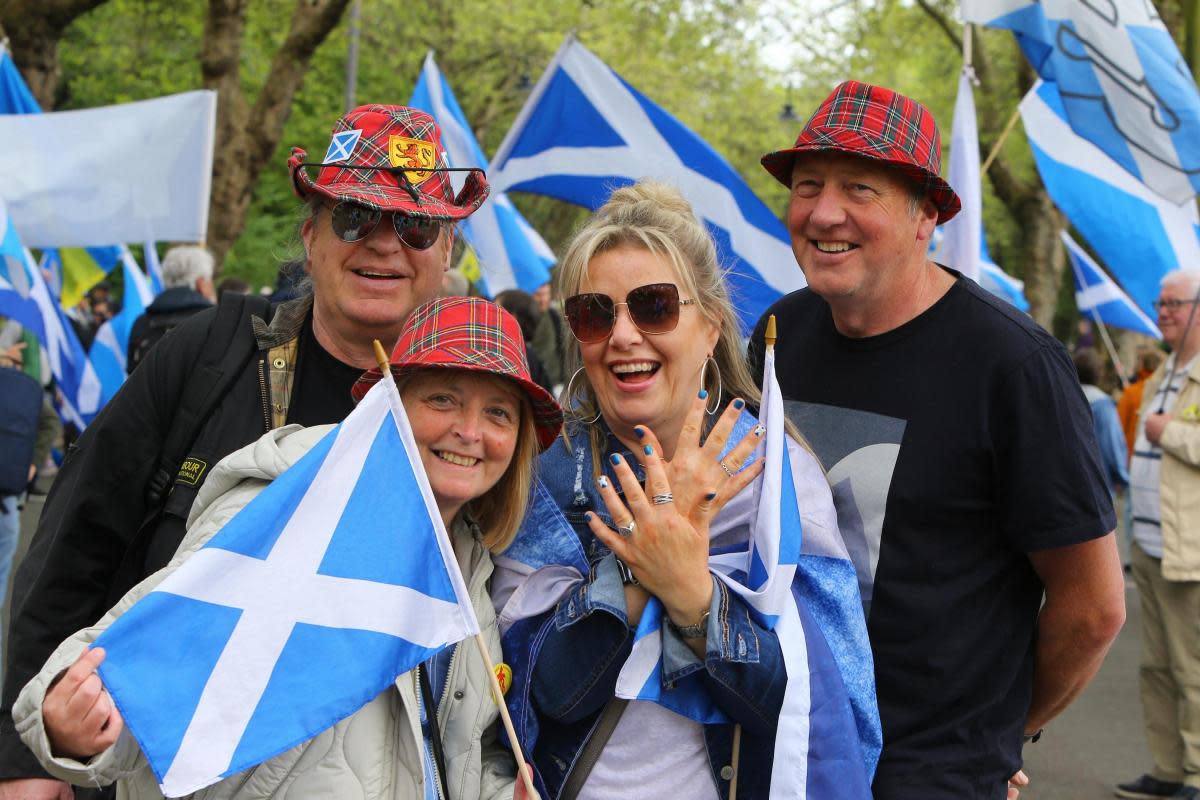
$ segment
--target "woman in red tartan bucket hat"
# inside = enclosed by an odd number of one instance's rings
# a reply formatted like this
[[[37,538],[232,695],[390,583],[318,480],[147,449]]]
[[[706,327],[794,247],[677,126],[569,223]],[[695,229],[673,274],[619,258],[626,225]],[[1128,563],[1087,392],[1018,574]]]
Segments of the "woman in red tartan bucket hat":
[[[940,177],[940,135],[934,116],[920,103],[886,88],[849,80],[836,87],[806,124],[792,147],[764,155],[760,163],[779,181],[790,188],[792,184],[792,170],[797,154],[817,152],[838,152],[875,160],[895,168],[913,181],[922,195],[930,199],[938,210],[937,224],[946,222],[957,214],[961,206],[960,200],[949,184]]]

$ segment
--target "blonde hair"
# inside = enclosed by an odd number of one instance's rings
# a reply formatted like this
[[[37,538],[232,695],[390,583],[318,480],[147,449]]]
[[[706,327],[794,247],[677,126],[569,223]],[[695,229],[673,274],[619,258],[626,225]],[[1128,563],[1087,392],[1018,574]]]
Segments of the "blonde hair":
[[[748,369],[741,345],[741,333],[712,237],[678,189],[665,183],[644,180],[614,191],[608,201],[577,232],[559,266],[555,294],[563,299],[579,293],[588,276],[589,263],[598,255],[624,247],[640,248],[663,258],[672,266],[683,298],[695,299],[700,313],[720,331],[712,356],[718,370],[705,369],[705,388],[712,396],[721,391],[720,404],[739,396],[757,408],[762,396]],[[585,419],[596,416],[600,410],[585,370],[567,386],[571,393],[560,398],[560,404]],[[579,343],[572,335],[565,344],[565,374],[574,376],[583,364]],[[604,447],[603,434],[596,426],[589,426],[595,461]],[[786,431],[803,444],[799,431],[788,422]]]
[[[482,495],[465,504],[464,509],[479,527],[482,533],[482,544],[493,553],[500,553],[512,543],[524,518],[532,486],[537,457],[540,451],[532,405],[525,391],[517,386],[520,401],[519,424],[515,446],[509,465],[497,483]],[[454,368],[434,367],[395,374],[399,391],[415,376],[423,372],[436,374],[448,372]],[[504,375],[492,374],[491,379],[507,382],[514,386]],[[485,375],[489,373],[471,370],[472,374]]]

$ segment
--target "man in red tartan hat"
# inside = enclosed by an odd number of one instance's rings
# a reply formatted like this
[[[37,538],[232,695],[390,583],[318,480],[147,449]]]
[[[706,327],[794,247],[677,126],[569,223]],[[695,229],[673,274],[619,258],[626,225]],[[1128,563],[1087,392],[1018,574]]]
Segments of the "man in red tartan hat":
[[[1013,796],[1028,781],[1020,770],[1022,743],[1036,740],[1043,727],[1075,698],[1095,673],[1124,619],[1124,584],[1112,533],[1115,521],[1083,395],[1064,347],[1028,318],[926,253],[935,227],[956,215],[961,202],[939,173],[940,137],[932,114],[919,103],[885,88],[849,81],[837,87],[806,124],[793,147],[763,156],[763,166],[791,191],[787,221],[795,256],[809,286],[778,301],[767,311],[778,319],[777,374],[791,413],[830,474],[844,537],[859,572],[874,660],[885,746],[872,788],[878,800],[993,800]],[[765,314],[751,339],[751,358],[761,375]]]
[[[10,704],[60,640],[95,622],[126,590],[168,562],[181,539],[192,502],[212,467],[224,456],[287,423],[311,425],[341,421],[353,407],[351,388],[364,369],[374,366],[373,338],[391,349],[414,307],[437,296],[450,260],[455,222],[472,214],[488,196],[488,186],[481,168],[449,168],[436,122],[425,112],[401,106],[365,105],[345,114],[334,126],[327,151],[319,162],[307,162],[304,150],[294,149],[288,165],[296,192],[307,206],[300,232],[304,250],[300,297],[269,309],[265,300],[232,294],[217,307],[192,316],[159,342],[73,448],[50,493],[30,552],[17,574],[0,724],[0,798],[69,798],[71,788],[45,774],[13,730]]]

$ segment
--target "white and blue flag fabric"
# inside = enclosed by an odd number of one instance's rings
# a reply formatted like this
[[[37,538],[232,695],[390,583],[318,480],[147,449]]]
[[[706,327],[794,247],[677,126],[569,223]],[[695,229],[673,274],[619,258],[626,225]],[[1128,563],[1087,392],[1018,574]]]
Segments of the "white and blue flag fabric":
[[[151,303],[155,295],[148,278],[139,268],[128,248],[120,246],[120,262],[122,267],[124,292],[121,310],[98,328],[88,356],[101,384],[101,406],[110,401],[124,382],[126,376],[127,354],[130,334],[134,323]]]
[[[393,379],[387,373],[350,415],[111,625],[95,642],[108,651],[99,673],[168,797],[188,794],[276,755],[354,713],[402,675],[443,648],[480,631]]]
[[[948,172],[946,178],[960,198],[962,206],[959,214],[941,226],[943,235],[934,257],[939,262],[955,268],[970,279],[981,282],[983,242],[982,207],[982,191],[977,124],[972,82],[974,75],[969,65],[964,67],[960,74],[951,134]]]
[[[986,240],[986,233],[980,228],[980,241],[981,255],[979,261],[980,273],[978,282],[982,288],[1003,299],[1022,311],[1029,312],[1030,305],[1024,293],[1024,282],[1008,274],[991,259]],[[944,237],[943,226],[935,228],[927,253],[931,259],[938,259],[937,253]],[[940,262],[952,267],[954,263]]]
[[[1061,235],[1072,269],[1077,306],[1080,314],[1107,325],[1132,331],[1159,339],[1163,337],[1156,324],[1138,307],[1067,232],[1063,231]]]
[[[23,245],[2,198],[0,198],[0,314],[16,320],[35,334],[45,349],[61,398],[58,410],[62,418],[82,430],[100,410],[100,382],[79,340],[30,253]]]
[[[143,245],[144,262],[146,274],[149,280],[152,295],[157,297],[165,288],[163,281],[161,265],[156,246],[153,241],[145,241]]]
[[[495,192],[518,190],[550,196],[595,210],[607,200],[614,189],[648,177],[676,185],[714,236],[722,262],[730,268],[727,280],[744,329],[748,331],[770,304],[780,296],[806,285],[790,248],[789,237],[780,219],[759,199],[732,166],[703,139],[633,87],[570,35],[546,70],[492,160],[488,176]]]
[[[549,270],[556,260],[552,250],[522,215],[506,194],[493,188],[492,193],[476,212],[460,223],[460,230],[466,242],[476,251],[486,285],[482,288],[490,296],[507,289],[518,288],[531,293],[550,280]],[[431,51],[426,57],[409,105],[428,112],[442,129],[442,142],[452,167],[485,167],[487,161],[449,84],[439,70]],[[467,173],[451,173],[451,180],[456,192],[461,189]]]
[[[1200,93],[1187,65],[1151,2],[1140,0],[1111,0],[1105,3],[1089,3],[1072,0],[962,0],[964,20],[1013,31],[1025,55],[1043,80],[1057,84],[1071,129],[1106,153],[1113,161],[1163,197],[1178,205],[1200,191]]]
[[[42,110],[15,66],[4,42],[0,42],[0,113],[7,114],[23,114],[38,113]]]
[[[1152,304],[1158,294],[1161,278],[1170,271],[1200,265],[1200,220],[1195,203],[1189,200],[1179,204],[1163,199],[1129,174],[1101,150],[1072,131],[1058,90],[1052,82],[1038,82],[1020,103],[1020,112],[1039,173],[1050,197],[1141,310],[1152,317]]]

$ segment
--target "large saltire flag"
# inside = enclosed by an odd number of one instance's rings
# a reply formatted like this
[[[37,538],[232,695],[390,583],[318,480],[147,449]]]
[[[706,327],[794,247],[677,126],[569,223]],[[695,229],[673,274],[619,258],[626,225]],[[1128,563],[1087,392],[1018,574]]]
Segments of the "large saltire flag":
[[[140,270],[128,248],[121,246],[121,260],[124,282],[124,294],[121,310],[98,329],[88,355],[101,383],[101,405],[106,404],[117,392],[125,380],[127,369],[127,354],[131,330],[135,321],[141,316],[153,300],[155,294],[146,275]]]
[[[854,567],[845,553],[805,554],[799,504],[784,427],[783,397],[775,377],[773,348],[766,355],[760,420],[767,430],[756,456],[766,460],[748,526],[750,537],[747,548],[712,554],[709,568],[734,593],[741,597],[759,623],[777,633],[787,673],[787,685],[776,732],[770,798],[833,798],[868,799],[881,741],[874,701],[873,672],[868,654],[856,661],[854,652],[867,653],[867,638]],[[630,655],[615,685],[617,697],[654,702],[705,725],[730,721],[708,694],[699,672],[675,681],[667,688],[663,670],[663,607],[652,597],[643,611]],[[817,604],[802,597],[801,583],[830,602]],[[742,423],[729,438],[730,445],[739,440],[747,429]],[[826,636],[842,637],[834,648]]]
[[[1105,3],[1089,3],[1072,0],[961,0],[964,20],[1013,31],[1024,53],[1043,80],[1057,84],[1072,131],[1101,149],[1109,158],[1167,200],[1179,205],[1200,191],[1200,93],[1189,68],[1149,0],[1111,0]]]
[[[0,314],[15,319],[35,334],[45,349],[61,400],[58,408],[61,418],[82,430],[100,409],[100,382],[78,338],[55,299],[28,249],[23,246],[4,202],[0,197]]]
[[[1019,108],[1039,173],[1050,197],[1142,311],[1152,316],[1152,304],[1158,293],[1162,276],[1180,268],[1194,269],[1200,262],[1200,231],[1196,205],[1190,200],[1178,205],[1162,198],[1126,172],[1098,148],[1072,131],[1058,90],[1054,83],[1038,82],[1022,101]]]
[[[494,190],[483,205],[459,225],[464,239],[476,252],[486,284],[483,288],[490,296],[507,289],[518,288],[531,293],[550,280],[549,268],[556,262],[553,252],[527,221],[504,192]],[[448,82],[444,79],[430,51],[426,57],[409,105],[428,112],[441,127],[443,145],[452,167],[485,167],[487,161]],[[450,173],[456,191],[462,187],[466,173]]]
[[[782,295],[805,285],[801,271],[797,268],[786,229],[774,213],[762,203],[732,166],[699,136],[630,85],[583,45],[568,36],[534,89],[491,162],[489,179],[494,191],[524,191],[551,196],[595,210],[608,199],[613,189],[649,177],[677,185],[715,237],[722,262],[731,268],[727,278],[744,329],[748,332],[766,307]]]
[[[99,673],[168,797],[185,795],[266,760],[355,712],[405,673],[443,648],[480,631],[394,382],[388,373],[343,422],[262,492],[168,577],[113,624],[95,643],[108,651]]]
[[[1061,235],[1072,268],[1077,306],[1080,314],[1105,324],[1161,339],[1162,335],[1156,324],[1147,316],[1064,230]]]

